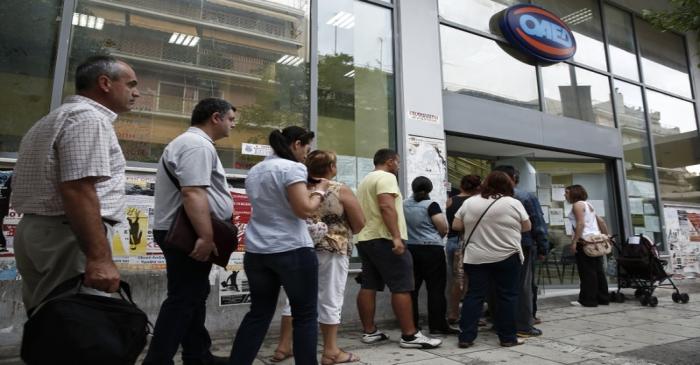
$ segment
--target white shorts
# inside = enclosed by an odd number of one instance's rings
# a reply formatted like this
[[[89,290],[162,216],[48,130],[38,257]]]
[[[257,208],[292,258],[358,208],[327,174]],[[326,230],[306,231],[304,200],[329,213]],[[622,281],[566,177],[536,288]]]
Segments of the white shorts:
[[[317,251],[317,255],[319,263],[318,284],[318,323],[331,325],[340,324],[340,321],[349,266],[349,257],[345,255],[340,255],[322,251]],[[291,316],[291,307],[287,298],[282,311],[282,316]]]

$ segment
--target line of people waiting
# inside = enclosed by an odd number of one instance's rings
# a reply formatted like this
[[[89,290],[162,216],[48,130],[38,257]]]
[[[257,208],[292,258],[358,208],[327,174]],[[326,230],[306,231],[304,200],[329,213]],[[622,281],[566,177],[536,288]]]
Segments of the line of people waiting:
[[[536,294],[532,272],[535,259],[548,251],[546,226],[536,196],[517,189],[518,171],[509,165],[496,168],[482,183],[476,175],[463,177],[459,194],[449,199],[445,213],[431,197],[432,181],[422,176],[411,182],[412,195],[404,201],[396,178],[401,164],[398,152],[380,148],[374,156],[375,169],[360,182],[356,195],[346,186],[331,180],[337,173],[336,155],[329,151],[309,151],[315,133],[293,126],[271,132],[268,139],[274,153],[249,171],[245,185],[253,210],[247,229],[244,268],[250,285],[251,306],[240,325],[228,358],[215,357],[210,351],[211,341],[205,325],[210,257],[217,254],[213,238],[211,219],[230,219],[233,207],[223,167],[215,149],[215,141],[227,137],[235,125],[236,109],[225,100],[213,98],[201,100],[193,110],[190,128],[165,146],[156,177],[154,239],[164,252],[167,268],[167,297],[161,307],[144,364],[171,364],[180,345],[184,364],[251,364],[257,355],[275,312],[281,287],[289,300],[283,312],[281,339],[272,361],[294,357],[297,364],[317,364],[318,322],[323,336],[322,364],[356,362],[360,358],[337,347],[337,336],[354,234],[358,235],[357,251],[362,263],[362,280],[356,303],[363,329],[362,342],[369,344],[389,340],[375,324],[376,292],[389,288],[392,306],[401,331],[401,348],[436,348],[443,340],[422,334],[419,321],[418,293],[424,281],[428,292],[428,330],[435,335],[459,334],[459,347],[470,347],[476,337],[484,302],[489,296],[489,310],[502,346],[514,346],[523,342],[517,338],[542,335],[535,326]],[[25,215],[19,225],[15,244],[18,268],[23,277],[23,299],[29,314],[54,287],[77,274],[85,273],[84,289],[98,295],[117,291],[120,277],[110,253],[113,226],[123,218],[125,162],[112,125],[118,114],[130,110],[139,95],[135,73],[128,64],[108,56],[92,56],[76,70],[76,96],[69,97],[65,103],[35,124],[22,141],[15,171],[13,206]],[[162,242],[179,207],[183,206],[198,236],[189,255],[166,246]],[[579,258],[582,287],[580,301],[582,305],[607,304],[599,262]],[[570,221],[577,227],[574,241],[596,228],[582,188],[569,187],[566,196],[575,205]],[[448,266],[451,279],[449,306],[446,297]]]

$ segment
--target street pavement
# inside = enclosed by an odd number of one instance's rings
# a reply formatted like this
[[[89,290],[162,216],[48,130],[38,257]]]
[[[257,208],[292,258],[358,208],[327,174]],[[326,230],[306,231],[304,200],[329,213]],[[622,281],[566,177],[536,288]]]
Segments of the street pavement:
[[[399,331],[388,324],[379,327],[390,336],[390,340],[377,345],[366,345],[360,342],[360,331],[356,328],[340,332],[338,341],[340,347],[357,355],[361,360],[357,364],[376,364],[383,365],[398,364],[431,365],[484,364],[516,364],[520,365],[577,364],[583,365],[604,364],[624,365],[666,364],[671,365],[700,364],[700,292],[696,283],[689,283],[690,301],[686,304],[673,303],[668,290],[659,289],[656,294],[660,299],[656,308],[641,306],[639,302],[628,297],[626,302],[591,308],[571,306],[569,302],[576,298],[572,295],[541,299],[538,315],[544,322],[537,326],[544,332],[541,337],[527,339],[524,345],[508,348],[500,347],[495,333],[484,328],[479,333],[474,346],[466,349],[457,348],[457,336],[446,336],[440,348],[429,350],[403,349],[398,346]],[[273,364],[270,360],[276,344],[276,338],[270,336],[263,345],[255,364]],[[230,350],[231,338],[223,338],[214,341],[212,349],[216,355],[227,356]],[[23,364],[15,357],[0,359],[0,364]],[[288,365],[295,363],[292,358],[278,364]],[[175,364],[181,364],[178,354]]]
[[[483,364],[516,364],[520,365],[577,364],[583,365],[604,364],[624,365],[666,364],[671,365],[700,364],[700,293],[683,285],[692,292],[690,302],[686,304],[673,303],[670,290],[658,289],[655,294],[660,297],[658,307],[645,307],[631,297],[631,291],[626,289],[628,300],[624,303],[613,303],[608,306],[589,308],[571,306],[570,302],[575,296],[567,296],[543,299],[538,314],[544,322],[537,326],[544,332],[541,337],[526,339],[524,345],[508,348],[500,347],[495,333],[484,328],[480,332],[474,346],[466,349],[457,348],[457,336],[446,336],[440,348],[429,350],[401,349],[397,344],[401,333],[395,328],[380,328],[390,335],[390,340],[378,345],[366,345],[360,342],[361,331],[346,331],[339,334],[338,346],[359,356],[361,360],[358,364],[370,364],[387,365],[393,364],[432,365]],[[255,364],[273,364],[270,360],[276,344],[275,338],[269,338],[263,346]],[[230,349],[230,340],[215,342],[215,354],[225,357]],[[294,364],[294,360],[290,359],[279,364]]]

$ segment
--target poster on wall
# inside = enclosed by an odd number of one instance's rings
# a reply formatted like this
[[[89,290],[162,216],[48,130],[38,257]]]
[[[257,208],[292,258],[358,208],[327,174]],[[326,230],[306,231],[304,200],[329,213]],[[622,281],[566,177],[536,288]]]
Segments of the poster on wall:
[[[357,185],[363,180],[366,175],[373,171],[374,171],[374,167],[373,158],[367,158],[357,157]]]
[[[672,269],[675,274],[682,275],[689,277],[695,277],[700,271],[700,206],[688,205],[680,205],[664,204],[665,232],[672,264]]]
[[[443,209],[445,208],[449,183],[447,177],[447,169],[445,149],[445,144],[444,140],[414,136],[409,135],[407,142],[407,154],[404,166],[407,166],[407,185],[410,185],[413,180],[419,176],[424,176],[431,180],[433,186],[433,190],[430,195],[432,199],[440,204]]]
[[[551,197],[551,192],[550,188],[537,188],[537,193],[538,201],[539,199],[541,205],[551,205],[552,200]]]
[[[552,184],[551,187],[551,197],[552,201],[564,201],[565,199],[565,186],[562,184]]]
[[[218,287],[218,300],[219,306],[223,306],[247,304],[251,303],[249,285],[243,266],[243,252],[234,252],[229,260],[229,264],[225,270],[218,266],[214,266],[213,270],[216,270],[217,276],[216,282]]]

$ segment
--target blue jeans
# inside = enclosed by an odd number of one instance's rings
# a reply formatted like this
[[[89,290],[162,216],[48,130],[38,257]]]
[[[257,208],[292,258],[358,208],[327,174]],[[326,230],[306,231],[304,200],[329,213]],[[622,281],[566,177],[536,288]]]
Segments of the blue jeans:
[[[460,327],[461,331],[459,338],[459,342],[472,342],[476,339],[478,330],[478,322],[482,312],[483,303],[492,279],[496,286],[495,291],[498,304],[498,314],[495,319],[495,326],[500,342],[511,342],[516,341],[516,309],[519,291],[519,275],[521,263],[517,253],[499,262],[477,265],[471,264],[464,264],[464,271],[469,277],[467,294],[464,299],[461,311]]]
[[[151,341],[144,365],[169,365],[174,363],[173,358],[177,351],[179,346],[183,345],[182,358],[185,363],[204,363],[211,360],[212,356],[210,352],[211,340],[205,325],[206,313],[206,300],[210,292],[210,288],[208,276],[212,266],[210,262],[200,262],[177,250],[161,247],[166,261],[167,285],[167,297],[161,306],[155,326],[154,335]],[[167,232],[156,230],[154,234],[154,240],[160,245]]]
[[[448,274],[451,275],[454,271],[453,262],[453,258],[455,254],[461,247],[461,243],[458,235],[453,237],[448,237],[447,242],[445,248],[446,253],[447,269]]]
[[[283,287],[289,299],[293,320],[293,351],[296,364],[317,364],[317,342],[318,334],[317,311],[318,285],[318,258],[313,248],[302,248],[281,253],[267,254],[246,253],[244,257],[244,269],[249,282],[251,299],[251,307],[240,325],[231,350],[230,365],[247,365],[253,363],[266,334],[276,309],[280,287]]]

